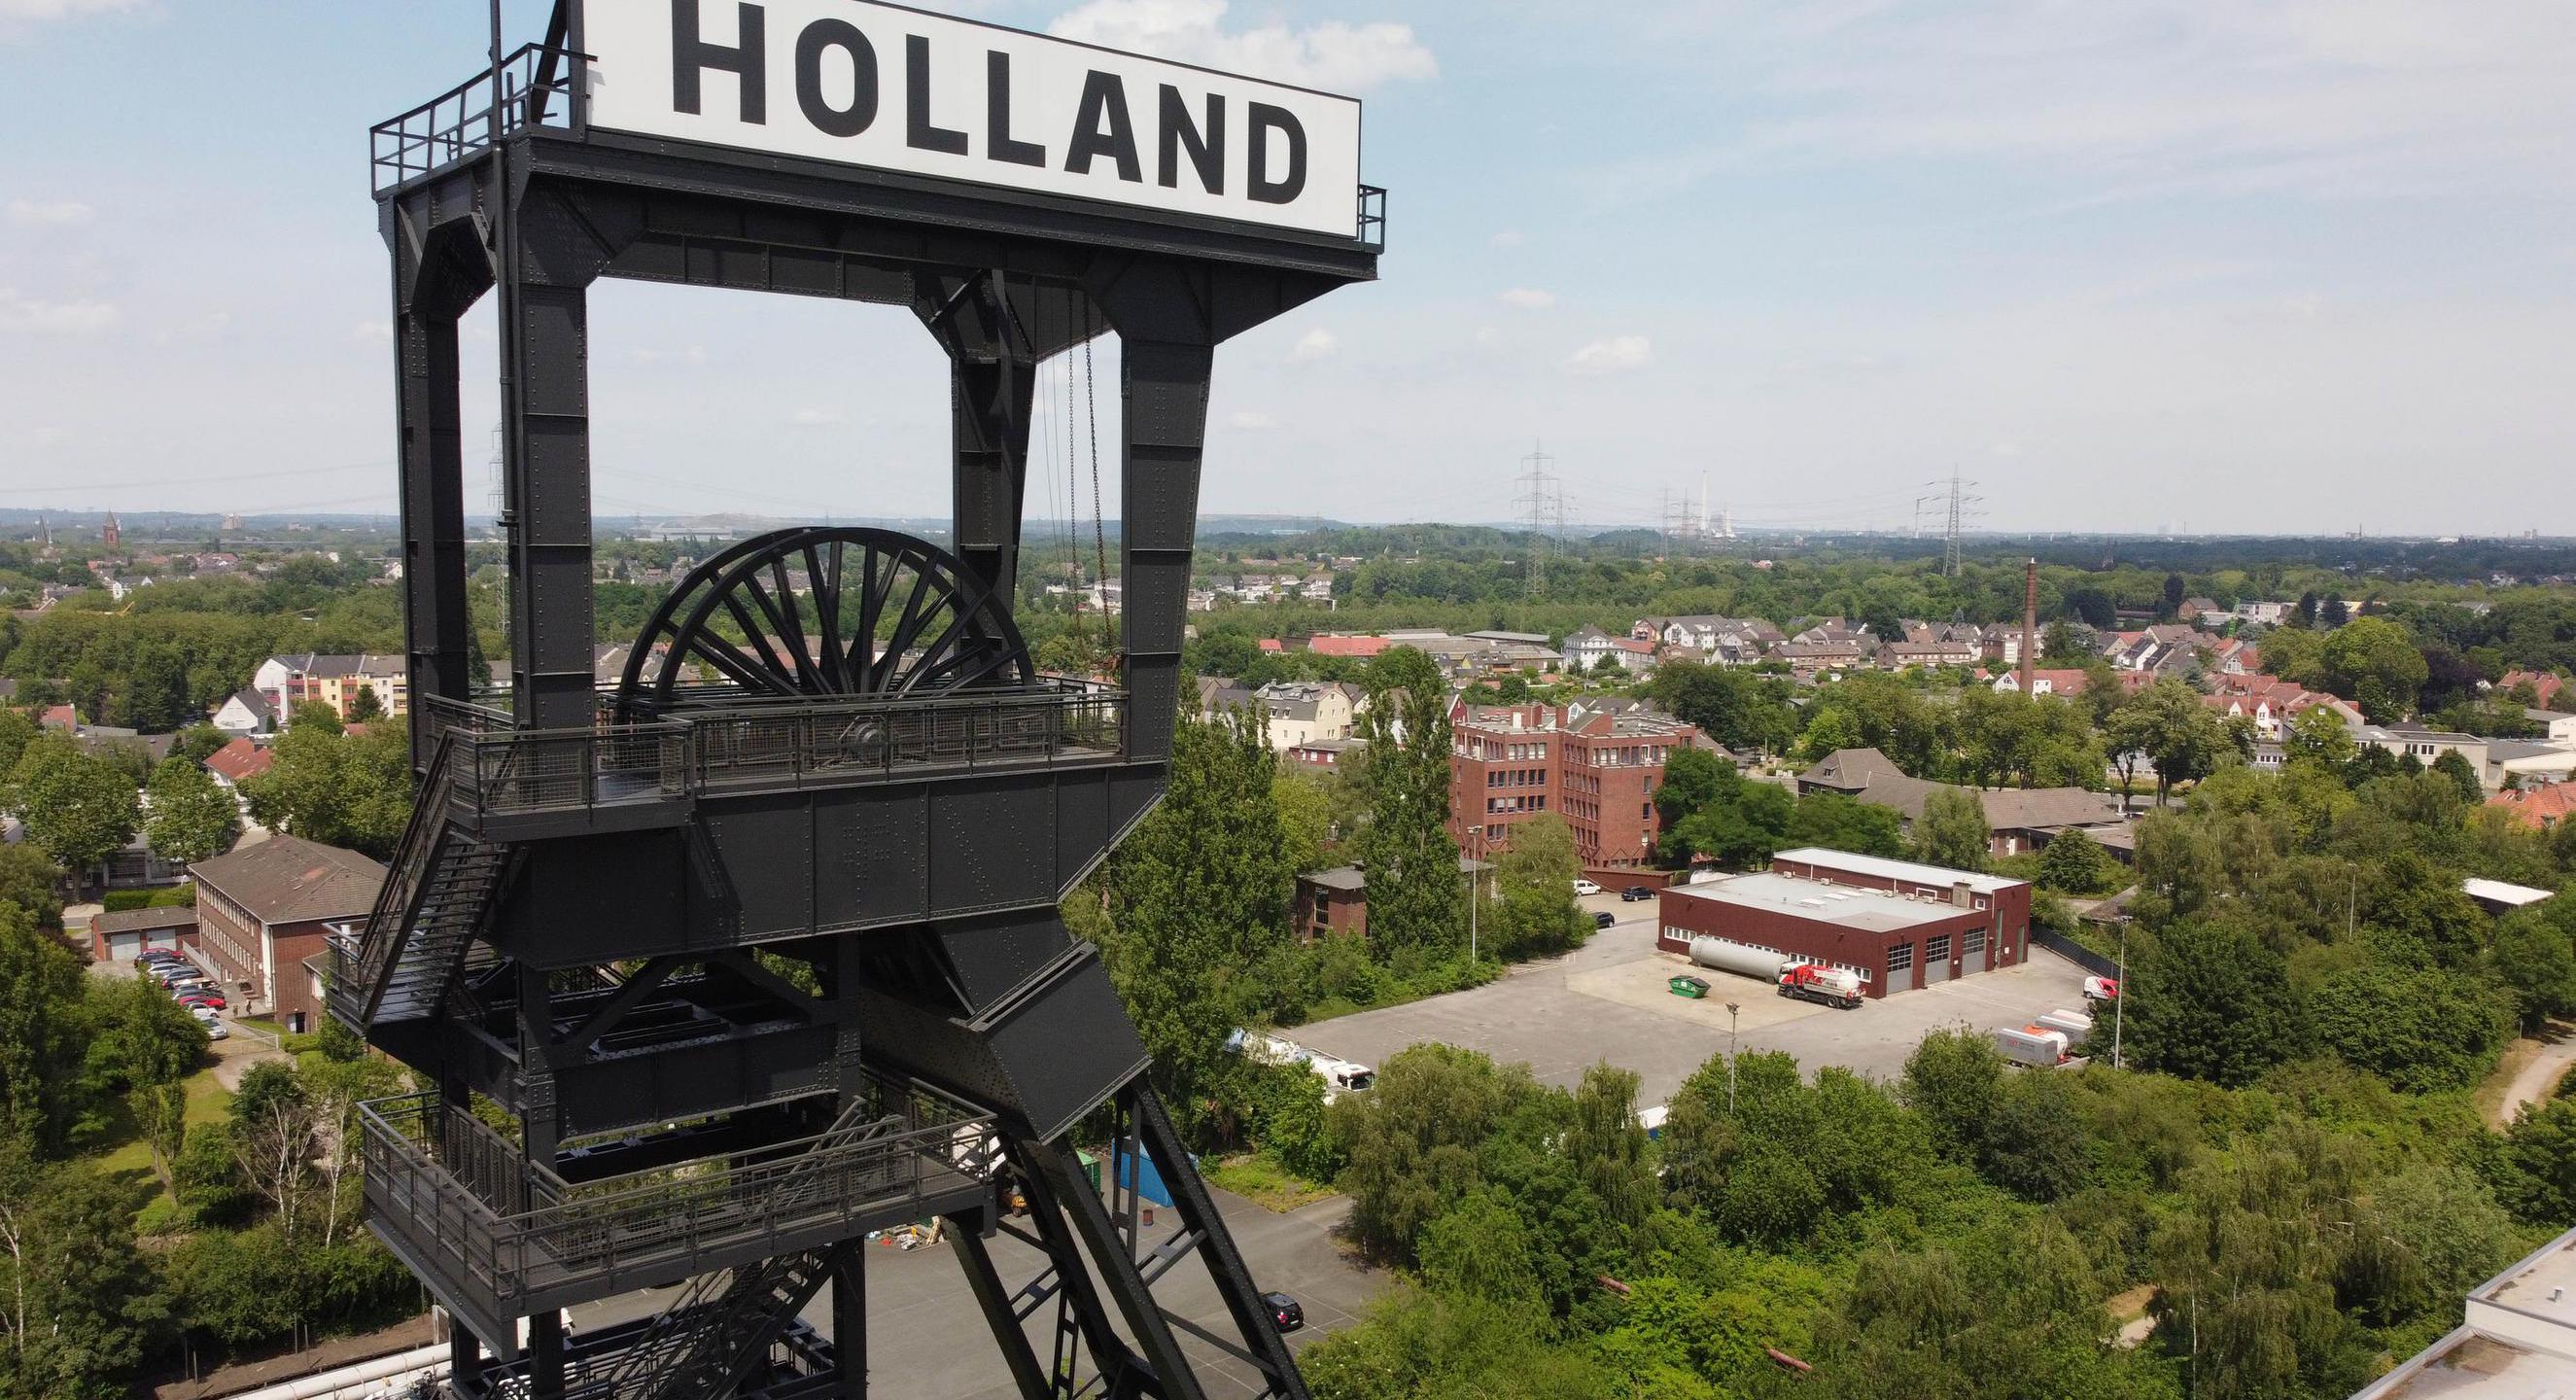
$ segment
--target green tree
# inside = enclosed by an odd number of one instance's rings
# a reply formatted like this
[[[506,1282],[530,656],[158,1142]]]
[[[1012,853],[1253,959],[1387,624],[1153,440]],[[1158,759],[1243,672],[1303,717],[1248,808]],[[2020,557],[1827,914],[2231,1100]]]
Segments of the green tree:
[[[1767,865],[1773,853],[1787,844],[1796,811],[1796,799],[1777,784],[1745,780],[1730,773],[1716,798],[1666,832],[1661,848],[1666,862],[1678,865],[1705,858],[1726,869],[1743,870]]]
[[[135,787],[114,765],[85,753],[70,737],[50,733],[27,746],[11,776],[6,795],[7,806],[25,822],[30,839],[53,861],[80,874],[99,866],[135,835],[139,803]]]
[[[1364,1245],[1399,1261],[1413,1261],[1421,1231],[1482,1182],[1480,1152],[1507,1122],[1539,1109],[1552,1095],[1534,1082],[1526,1065],[1498,1067],[1481,1054],[1440,1044],[1419,1044],[1397,1053],[1382,1064],[1370,1093],[1342,1096],[1327,1111],[1348,1158],[1339,1185],[1352,1198],[1352,1230]]]
[[[2294,762],[2304,760],[2322,765],[2330,771],[2340,771],[2354,758],[2357,746],[2351,731],[2339,713],[2323,705],[2317,705],[2300,711],[2291,718],[2284,737],[2285,759]]]
[[[169,1314],[152,1268],[137,1248],[130,1222],[141,1203],[137,1190],[78,1165],[39,1167],[12,1143],[0,1141],[0,1298],[8,1302],[0,1311],[0,1394],[104,1400],[123,1398]]]
[[[59,940],[39,930],[25,909],[0,901],[0,1116],[0,1139],[22,1142],[40,1154],[57,1150],[80,1108],[82,1048],[86,1027],[82,1006],[84,977],[76,957]]]
[[[2512,1000],[2518,1027],[2527,1034],[2549,1017],[2576,1014],[2576,904],[2563,898],[2513,913],[2498,922],[2489,950],[2490,968]]]
[[[1282,861],[1294,875],[1323,868],[1335,836],[1334,821],[1335,797],[1331,787],[1339,780],[1332,775],[1308,770],[1293,764],[1279,764],[1273,782],[1273,799],[1277,808],[1283,846]]]
[[[1422,1229],[1419,1246],[1423,1283],[1443,1295],[1535,1307],[1543,1292],[1535,1257],[1538,1242],[1529,1238],[1524,1221],[1494,1189],[1479,1187]]]
[[[1175,1103],[1192,1101],[1194,1087],[1213,1083],[1226,1037],[1259,998],[1252,971],[1287,942],[1287,904],[1293,885],[1274,789],[1277,761],[1258,723],[1236,714],[1205,721],[1184,717],[1175,730],[1169,785],[1161,804],[1115,849],[1102,874],[1110,925],[1100,941],[1106,963]]]
[[[1787,834],[1788,843],[1890,858],[1901,856],[1905,849],[1901,818],[1894,809],[1866,803],[1837,792],[1818,790],[1797,799]]]
[[[362,685],[348,696],[347,707],[344,717],[346,723],[354,725],[369,722],[381,717],[385,712],[380,698],[372,685]]]
[[[2042,888],[2079,896],[2096,895],[2123,874],[2112,857],[2096,842],[2079,828],[2063,832],[2052,839],[2041,853],[2038,882]]]
[[[1572,886],[1581,873],[1571,828],[1560,815],[1550,811],[1514,827],[1510,846],[1495,857],[1494,881],[1499,893],[1490,933],[1495,948],[1511,959],[1562,951],[1580,944],[1592,929],[1592,921],[1577,904]]]
[[[275,741],[271,769],[243,785],[253,820],[321,843],[349,847],[381,859],[391,856],[409,816],[412,777],[405,726],[381,722],[354,736],[346,733],[329,707],[308,704],[297,707],[297,721]]]
[[[2129,978],[2121,986],[2127,1055],[2143,1067],[2231,1086],[2245,1085],[2271,1065],[2294,1055],[2301,1021],[2284,960],[2262,940],[2229,924],[2186,922],[2163,928],[2131,962]]]
[[[28,844],[0,844],[0,904],[12,904],[30,913],[39,927],[59,927],[63,907],[59,887],[65,872],[43,853]]]
[[[2174,785],[2206,778],[2236,746],[2221,715],[2204,704],[2198,693],[2179,680],[2160,680],[2134,696],[2111,715],[2104,734],[2105,746],[2115,755],[2137,753],[2154,766],[2160,807]]]
[[[143,824],[144,835],[151,849],[165,860],[189,866],[229,850],[239,833],[239,810],[235,799],[201,764],[173,758],[157,766],[146,787],[147,808]]]
[[[2482,803],[2485,799],[2483,784],[2475,767],[2455,749],[2445,748],[2431,766],[2431,771],[2449,780],[2460,791],[2463,801],[2472,804]]]
[[[2358,704],[2369,721],[2384,724],[2403,718],[2413,707],[2429,675],[2429,667],[2412,637],[2398,624],[2381,617],[2363,617],[2341,625],[2325,639],[2320,656],[2328,689]]]
[[[1913,859],[1958,870],[1981,871],[1986,868],[1990,846],[1990,830],[1979,794],[1963,788],[1941,787],[1927,794],[1922,814],[1916,819],[1910,845]]]
[[[1738,752],[1785,752],[1797,735],[1797,722],[1790,704],[1791,687],[1784,677],[1760,674],[1746,669],[1675,660],[1658,668],[1647,684],[1645,693],[1667,712],[1694,725],[1715,742]]]
[[[2001,1095],[2005,1063],[1989,1037],[1963,1025],[1927,1033],[1906,1060],[1898,1091],[1902,1100],[1922,1117],[1940,1150],[1955,1161],[1971,1160],[1987,1137],[1987,1124]]]
[[[2376,1073],[2404,1092],[2423,1093],[2459,1087],[2475,1082],[2490,1068],[2506,1034],[2507,1018],[2497,992],[2480,979],[2432,968],[2412,969],[2375,965],[2344,970],[2325,979],[2308,998],[2309,1019],[2319,1043],[2356,1067]]]
[[[2024,1199],[2044,1203],[2066,1198],[2087,1183],[2092,1173],[2090,1143],[2066,1075],[2024,1073],[2005,1082],[1986,1124],[1979,1154],[1980,1167],[1987,1178]]]
[[[1458,873],[1456,842],[1448,832],[1451,736],[1444,686],[1428,657],[1414,648],[1397,646],[1374,660],[1367,678],[1368,703],[1356,724],[1370,754],[1360,774],[1369,817],[1351,844],[1366,877],[1370,940],[1379,957],[1391,959],[1407,952],[1435,958],[1464,943],[1466,891]]]
[[[2500,1155],[2498,1195],[2518,1220],[2557,1230],[2576,1218],[2576,1098],[2559,1098],[2525,1105],[2505,1134]]]

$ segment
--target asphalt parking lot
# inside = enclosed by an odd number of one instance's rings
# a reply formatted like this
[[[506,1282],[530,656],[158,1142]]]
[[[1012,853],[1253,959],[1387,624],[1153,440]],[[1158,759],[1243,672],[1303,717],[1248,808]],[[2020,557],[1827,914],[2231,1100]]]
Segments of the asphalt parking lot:
[[[1623,903],[1614,894],[1584,898],[1587,911],[1607,909],[1622,920],[1570,955],[1520,966],[1488,986],[1310,1025],[1289,1032],[1301,1043],[1338,1058],[1378,1065],[1406,1046],[1429,1041],[1482,1051],[1500,1062],[1527,1062],[1542,1081],[1571,1087],[1588,1066],[1603,1060],[1638,1072],[1642,1104],[1665,1103],[1691,1071],[1729,1047],[1729,1001],[1739,1006],[1735,1034],[1742,1050],[1784,1050],[1809,1069],[1832,1063],[1880,1079],[1893,1079],[1926,1031],[1960,1022],[1981,1029],[2026,1020],[2054,1008],[2081,1009],[2082,968],[2041,949],[2022,965],[1867,1002],[1851,1012],[1782,997],[1762,982],[1700,967],[1655,950],[1653,903]],[[1669,994],[1665,980],[1687,970],[1712,983],[1707,999],[1692,1001]]]
[[[871,1246],[866,1255],[871,1380],[877,1393],[938,1400],[1015,1400],[1018,1396],[950,1247],[943,1243],[907,1250]],[[1293,1212],[1275,1213],[1226,1192],[1212,1192],[1260,1288],[1298,1298],[1308,1323],[1287,1339],[1296,1350],[1350,1325],[1387,1280],[1385,1272],[1362,1267],[1344,1256],[1333,1235],[1350,1208],[1347,1198],[1333,1197]],[[1194,1262],[1182,1265],[1156,1288],[1163,1305],[1223,1335],[1231,1328],[1204,1269]],[[1200,1375],[1212,1400],[1260,1395],[1249,1368],[1183,1332],[1182,1348],[1202,1363]],[[653,1290],[573,1309],[573,1326],[584,1329],[655,1312],[667,1304],[674,1290]],[[1037,1252],[1004,1234],[990,1244],[1004,1281],[1015,1287],[1037,1272]],[[1054,1309],[1048,1305],[1031,1318],[1026,1330],[1043,1366],[1052,1353]],[[831,1335],[829,1286],[802,1313],[825,1336]]]

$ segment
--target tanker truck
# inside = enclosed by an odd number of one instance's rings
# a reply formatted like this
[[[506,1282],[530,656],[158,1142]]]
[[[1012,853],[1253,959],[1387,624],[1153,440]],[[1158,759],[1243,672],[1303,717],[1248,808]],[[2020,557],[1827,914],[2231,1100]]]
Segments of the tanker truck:
[[[1796,997],[1848,1009],[1859,1007],[1865,999],[1858,975],[1848,970],[1794,962],[1788,956],[1710,935],[1700,935],[1692,938],[1690,956],[1694,964],[1771,983],[1783,997]]]

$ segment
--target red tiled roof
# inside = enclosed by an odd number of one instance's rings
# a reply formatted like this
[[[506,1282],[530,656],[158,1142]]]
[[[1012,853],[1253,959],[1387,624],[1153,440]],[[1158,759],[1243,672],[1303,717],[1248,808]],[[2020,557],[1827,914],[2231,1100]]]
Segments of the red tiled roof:
[[[236,784],[266,772],[273,763],[274,755],[245,736],[234,739],[206,759],[205,766],[216,775]]]
[[[2501,792],[2487,801],[2487,807],[2507,809],[2517,823],[2536,829],[2547,829],[2576,817],[2576,783],[2555,783],[2522,790]]]
[[[1258,649],[1264,653],[1280,653],[1285,651],[1284,644],[1277,638],[1264,638],[1259,640]]]

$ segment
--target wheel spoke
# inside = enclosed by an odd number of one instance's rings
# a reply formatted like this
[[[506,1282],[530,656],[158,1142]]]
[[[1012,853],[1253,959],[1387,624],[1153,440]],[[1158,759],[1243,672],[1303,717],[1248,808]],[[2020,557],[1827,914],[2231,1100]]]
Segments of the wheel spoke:
[[[816,611],[817,646],[827,687],[835,692],[846,692],[851,688],[839,639],[838,595],[843,557],[841,541],[833,540],[829,546],[830,565],[827,571],[810,542],[802,548],[809,584]]]

